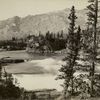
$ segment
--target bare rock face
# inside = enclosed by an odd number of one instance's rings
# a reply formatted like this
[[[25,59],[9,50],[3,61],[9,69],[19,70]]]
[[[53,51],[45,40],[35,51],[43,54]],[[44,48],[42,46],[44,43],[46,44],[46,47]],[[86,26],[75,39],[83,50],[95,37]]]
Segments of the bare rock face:
[[[41,34],[45,35],[47,31],[53,32],[54,33],[61,32],[63,30],[65,34],[67,34],[68,26],[69,25],[68,18],[70,11],[70,9],[63,9],[65,10],[53,12],[45,14],[36,15],[32,16],[34,15],[29,15],[23,18],[21,18],[17,16],[8,19],[3,21],[0,21],[0,40],[8,40],[12,38],[13,37],[15,37],[20,38],[25,37],[30,34],[33,35],[38,35],[40,31],[41,33]],[[76,14],[78,18],[76,23],[78,24],[76,25],[80,25],[83,29],[86,25],[85,26],[86,20],[86,14],[87,10],[85,9],[83,10],[76,10]]]

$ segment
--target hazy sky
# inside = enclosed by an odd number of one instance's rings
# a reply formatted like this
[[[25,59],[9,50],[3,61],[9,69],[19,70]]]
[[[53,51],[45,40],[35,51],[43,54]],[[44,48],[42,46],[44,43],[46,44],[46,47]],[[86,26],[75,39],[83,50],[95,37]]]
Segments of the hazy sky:
[[[76,9],[82,9],[86,7],[87,3],[88,0],[0,0],[0,20],[15,16],[19,16],[21,17],[26,16],[30,14],[30,15],[33,14],[31,15],[39,14],[43,13],[50,12],[58,10],[63,10],[61,9],[69,8],[73,5],[77,6],[76,7]]]

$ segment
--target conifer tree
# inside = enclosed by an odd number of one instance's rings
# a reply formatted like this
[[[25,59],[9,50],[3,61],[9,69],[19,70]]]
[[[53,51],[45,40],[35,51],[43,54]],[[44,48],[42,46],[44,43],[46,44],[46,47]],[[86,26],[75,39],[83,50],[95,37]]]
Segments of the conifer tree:
[[[71,13],[70,13],[68,18],[70,21],[69,27],[68,32],[69,30],[68,34],[67,49],[67,55],[64,60],[66,61],[66,65],[63,65],[59,71],[61,72],[61,76],[60,74],[58,78],[60,79],[64,79],[64,85],[63,83],[64,89],[64,95],[66,100],[66,94],[68,91],[69,86],[71,88],[70,92],[72,96],[74,93],[74,74],[76,70],[75,70],[76,68],[75,67],[77,63],[76,60],[77,60],[80,47],[80,40],[81,36],[80,34],[81,30],[79,25],[77,32],[74,31],[76,30],[75,23],[77,18],[75,13],[75,9],[74,6],[72,6]]]
[[[2,78],[2,70],[1,61],[0,63],[0,82]]]
[[[50,39],[50,34],[49,30],[46,34],[45,38],[48,40]]]
[[[59,39],[60,35],[58,31],[57,35],[57,39]]]
[[[89,11],[87,14],[88,18],[88,23],[89,27],[92,31],[91,34],[92,32],[92,36],[93,40],[91,44],[92,46],[91,50],[92,54],[91,59],[92,63],[91,61],[92,64],[90,68],[91,83],[91,92],[90,90],[91,94],[90,92],[91,96],[93,96],[94,87],[94,83],[95,69],[96,64],[97,52],[97,29],[98,15],[98,0],[89,0],[89,4],[90,3],[88,7],[87,5],[87,7]]]
[[[60,37],[63,39],[64,35],[63,37],[63,31],[62,29]]]

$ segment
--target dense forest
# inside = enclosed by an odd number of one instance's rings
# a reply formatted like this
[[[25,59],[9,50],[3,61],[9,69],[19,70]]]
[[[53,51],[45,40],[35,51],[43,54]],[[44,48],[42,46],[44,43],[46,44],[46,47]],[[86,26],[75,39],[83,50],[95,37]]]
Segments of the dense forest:
[[[29,40],[27,44],[28,50],[28,52],[33,51],[34,51],[35,54],[38,50],[40,54],[42,52],[43,53],[48,52],[46,53],[53,52],[61,50],[66,49],[67,35],[65,38],[65,33],[64,35],[62,30],[60,34],[59,31],[57,34],[51,33],[48,31],[44,37],[42,34],[39,34],[39,36],[33,36],[35,35],[29,36],[28,35],[28,40]]]
[[[47,46],[49,51],[54,51],[61,50],[66,48],[66,44],[67,38],[66,40],[67,36],[63,33],[63,29],[62,31],[57,33],[57,34],[51,32],[51,33],[48,31],[45,36],[39,33],[39,35],[37,36],[33,35],[29,35],[25,38],[17,39],[16,37],[12,37],[12,40],[8,40],[0,41],[0,47],[1,49],[10,50],[25,50],[27,47],[31,49],[29,50],[36,50],[34,49],[39,50],[45,51],[44,48],[44,46]]]

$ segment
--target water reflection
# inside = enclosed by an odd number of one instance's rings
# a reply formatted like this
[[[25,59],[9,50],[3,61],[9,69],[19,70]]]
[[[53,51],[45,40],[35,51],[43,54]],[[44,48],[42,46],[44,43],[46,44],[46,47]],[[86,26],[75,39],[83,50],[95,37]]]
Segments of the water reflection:
[[[31,74],[30,75],[26,74],[22,75],[24,74],[18,74],[13,76],[15,77],[13,78],[17,78],[20,85],[20,87],[24,87],[26,90],[30,90],[45,89],[57,89],[59,91],[63,90],[61,89],[63,88],[59,85],[62,84],[62,80],[55,80],[55,79],[57,76],[46,74],[35,75]]]

